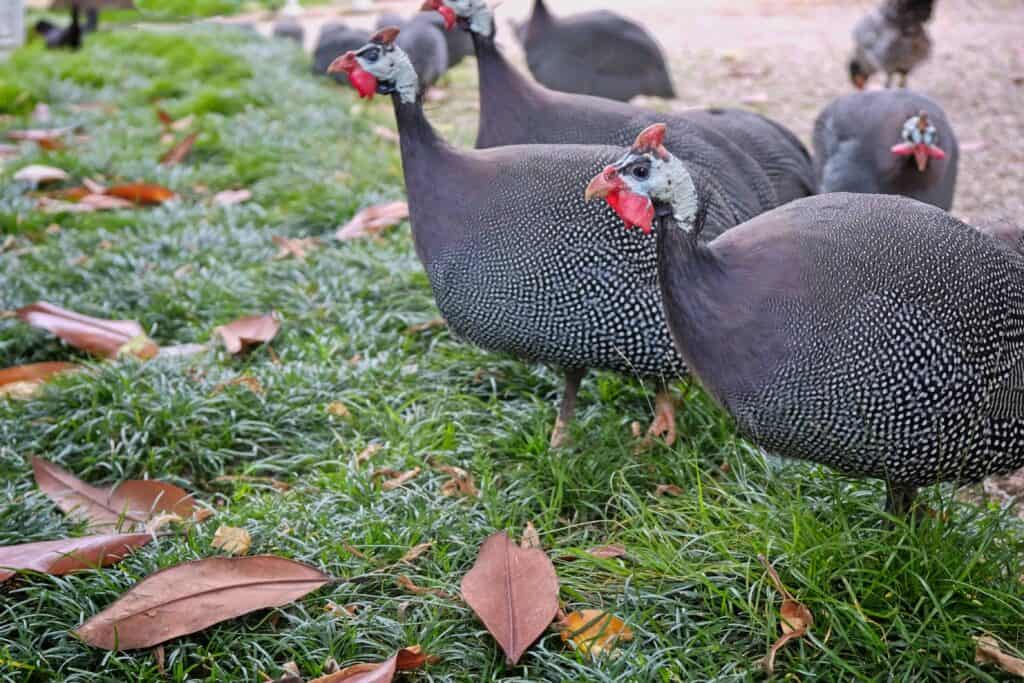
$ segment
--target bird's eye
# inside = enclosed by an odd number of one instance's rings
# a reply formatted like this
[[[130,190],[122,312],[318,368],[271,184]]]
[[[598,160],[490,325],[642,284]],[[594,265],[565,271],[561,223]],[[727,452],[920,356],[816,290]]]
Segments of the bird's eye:
[[[362,59],[370,63],[376,62],[378,60],[380,52],[379,48],[373,47],[368,49],[364,52],[359,55]]]
[[[632,170],[632,175],[638,179],[643,180],[647,179],[649,175],[649,170],[645,165],[635,166]]]

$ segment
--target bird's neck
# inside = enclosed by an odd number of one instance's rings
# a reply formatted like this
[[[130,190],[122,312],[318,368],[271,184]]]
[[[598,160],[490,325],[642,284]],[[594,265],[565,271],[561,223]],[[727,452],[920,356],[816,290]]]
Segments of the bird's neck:
[[[497,46],[493,35],[487,37],[473,31],[472,36],[478,67],[480,110],[480,123],[476,147],[481,148],[525,142],[531,140],[531,128],[532,112],[543,99],[544,93],[537,85],[527,79],[508,62]]]
[[[543,0],[536,0],[530,19],[531,28],[536,26],[537,27],[551,24],[554,20],[554,18],[549,11]]]

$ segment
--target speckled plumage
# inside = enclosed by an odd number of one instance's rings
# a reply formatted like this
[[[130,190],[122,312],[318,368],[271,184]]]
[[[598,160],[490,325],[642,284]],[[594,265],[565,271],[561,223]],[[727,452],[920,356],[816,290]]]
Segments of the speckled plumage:
[[[741,432],[765,448],[780,455],[821,462],[849,474],[880,478],[903,490],[947,480],[968,482],[1024,465],[1024,259],[939,209],[909,199],[879,195],[831,194],[800,200],[758,217],[704,246],[678,228],[659,226],[659,264],[669,324],[678,347],[696,375],[736,419]]]

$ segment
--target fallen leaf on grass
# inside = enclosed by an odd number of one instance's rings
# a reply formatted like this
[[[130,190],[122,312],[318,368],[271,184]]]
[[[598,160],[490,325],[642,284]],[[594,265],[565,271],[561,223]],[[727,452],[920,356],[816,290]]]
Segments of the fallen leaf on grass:
[[[216,193],[212,199],[213,203],[220,206],[231,206],[245,202],[252,198],[252,192],[246,189],[240,189],[238,190],[227,190]]]
[[[260,609],[282,606],[300,598],[330,582],[331,577],[310,566],[280,557],[264,555],[238,558],[216,557],[189,562],[158,571],[142,580],[108,607],[85,622],[74,633],[88,644],[108,650],[127,650],[150,647],[177,637],[197,632],[217,623]]]
[[[414,335],[435,328],[445,327],[447,323],[445,319],[438,317],[424,322],[411,325],[405,329],[405,334],[410,335]]]
[[[379,477],[388,477],[381,485],[383,490],[388,491],[402,487],[421,473],[422,469],[418,466],[406,471],[400,472],[389,469],[384,469],[378,470],[372,475],[375,479]]]
[[[64,138],[74,130],[74,126],[56,129],[32,129],[8,131],[7,134],[8,139],[19,141],[28,141],[36,143],[41,148],[47,150],[58,150],[65,147]]]
[[[425,553],[433,546],[433,542],[425,542],[417,545],[413,547],[401,558],[400,562],[410,564],[413,562]]]
[[[474,478],[469,472],[462,468],[448,465],[441,465],[434,468],[443,473],[448,474],[451,478],[442,485],[440,490],[441,496],[451,496],[458,495],[468,497],[479,497],[479,492],[475,485]]]
[[[408,671],[418,669],[429,663],[436,663],[440,658],[424,654],[420,645],[414,645],[400,650],[392,657],[384,662],[355,664],[333,673],[313,679],[308,683],[391,683],[398,671]]]
[[[114,358],[126,352],[144,359],[153,358],[160,348],[146,336],[144,331],[137,321],[99,319],[87,316],[44,302],[37,302],[17,310],[17,315],[23,322],[50,332],[76,348],[108,358]]]
[[[347,418],[352,414],[345,404],[338,402],[331,402],[326,407],[326,411],[333,416],[341,418]]]
[[[520,543],[520,547],[524,549],[528,549],[532,548],[537,549],[542,549],[542,544],[537,531],[531,521],[528,521],[523,532]]]
[[[34,397],[45,383],[57,375],[78,369],[77,365],[64,362],[43,362],[7,368],[0,371],[0,397],[6,396],[14,398],[23,399]]]
[[[807,607],[798,602],[784,586],[775,570],[763,555],[758,555],[758,559],[765,568],[775,588],[784,599],[780,611],[782,636],[776,640],[769,650],[768,655],[760,661],[761,668],[770,674],[774,672],[775,659],[778,651],[790,641],[802,637],[813,624],[813,616]]]
[[[621,558],[627,556],[627,551],[624,545],[618,544],[610,544],[589,549],[585,552],[593,557],[601,559]]]
[[[244,317],[214,329],[214,335],[221,337],[227,350],[235,356],[253,346],[269,342],[278,334],[280,327],[280,321],[275,312],[261,315]]]
[[[396,580],[397,585],[404,590],[417,595],[432,595],[442,599],[451,600],[452,596],[443,590],[436,588],[429,588],[418,586],[408,575],[400,575]]]
[[[69,178],[68,174],[63,170],[52,166],[38,165],[28,165],[20,169],[14,174],[13,179],[18,182],[25,182],[35,186],[47,183],[63,181]]]
[[[383,447],[380,443],[371,443],[358,454],[355,458],[355,462],[357,466],[366,462],[373,458]]]
[[[996,639],[990,635],[985,635],[975,638],[976,642],[975,663],[990,663],[995,665],[1005,672],[1024,678],[1024,659],[1010,655],[1004,652]]]
[[[515,665],[526,650],[552,622],[558,609],[558,579],[551,561],[543,551],[535,548],[519,548],[505,532],[497,532],[484,541],[475,565],[463,578],[461,584],[462,596],[498,642],[510,664]]]
[[[596,658],[611,651],[619,641],[629,641],[633,639],[633,632],[622,620],[601,610],[587,609],[568,614],[558,625],[563,642],[572,641],[575,647],[586,655]]]
[[[275,261],[291,257],[303,262],[307,255],[312,251],[318,248],[322,244],[319,239],[313,237],[301,238],[290,238],[279,236],[273,236],[272,241],[278,248],[278,252],[274,257]]]
[[[143,524],[156,513],[172,513],[184,518],[194,517],[199,521],[211,515],[210,511],[196,506],[192,496],[182,489],[171,484],[152,480],[127,480],[111,488],[102,488],[85,483],[66,470],[50,462],[34,457],[32,463],[35,480],[41,491],[55,502],[57,506],[71,517],[89,522],[90,528],[108,530],[123,526],[132,527]]]
[[[654,494],[657,497],[661,497],[666,495],[673,496],[678,496],[683,495],[684,492],[682,488],[673,484],[659,484],[656,488]]]
[[[247,554],[251,546],[252,539],[248,531],[242,528],[226,526],[220,526],[216,531],[213,539],[211,545],[216,548],[221,549],[233,555],[243,555]]]
[[[53,575],[64,575],[78,570],[111,565],[119,561],[134,549],[147,543],[153,538],[148,534],[110,534],[23,544],[0,547],[0,583],[6,580],[17,572],[27,570]]]
[[[400,223],[409,216],[408,207],[406,202],[398,201],[365,208],[360,211],[347,223],[336,231],[335,238],[344,241],[367,237],[378,233],[387,228]]]
[[[159,185],[144,183],[132,183],[113,186],[108,188],[106,195],[119,198],[137,204],[152,205],[165,203],[178,196],[172,191]]]
[[[248,375],[242,375],[227,381],[219,383],[212,388],[211,393],[214,395],[221,393],[228,387],[235,386],[243,386],[253,393],[262,396],[265,392],[263,387],[258,378]]]
[[[200,133],[193,133],[188,135],[177,144],[160,157],[159,164],[167,166],[180,164],[188,155],[191,151]]]

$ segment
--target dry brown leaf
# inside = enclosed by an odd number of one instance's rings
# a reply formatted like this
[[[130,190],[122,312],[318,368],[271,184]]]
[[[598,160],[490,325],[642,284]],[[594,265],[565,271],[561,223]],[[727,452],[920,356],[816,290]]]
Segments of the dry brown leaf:
[[[975,663],[990,663],[995,665],[1005,672],[1024,678],[1024,659],[1004,653],[1000,644],[994,637],[988,634],[975,638],[976,644]]]
[[[159,185],[144,183],[133,183],[113,186],[107,189],[106,195],[119,198],[137,204],[150,205],[161,204],[176,198],[176,194],[172,191]]]
[[[80,366],[71,363],[61,362],[43,362],[7,368],[0,371],[0,397],[6,396],[21,399],[34,397],[45,383],[57,375],[77,370]]]
[[[156,109],[155,113],[157,117],[160,122],[165,128],[169,128],[174,122],[173,117],[163,109]]]
[[[674,484],[660,484],[656,487],[654,495],[660,497],[668,495],[671,496],[678,496],[683,495],[684,492],[682,488]]]
[[[8,131],[7,134],[8,139],[19,141],[28,141],[36,143],[40,148],[48,150],[57,150],[65,147],[65,137],[74,130],[74,126],[55,129],[35,129]]]
[[[258,395],[264,395],[265,391],[258,378],[248,375],[242,375],[227,381],[219,383],[212,388],[211,393],[214,395],[221,393],[228,387],[235,386],[242,386],[254,393]]]
[[[347,418],[352,415],[346,405],[340,402],[332,402],[326,406],[326,411],[330,414],[340,418]]]
[[[173,524],[179,524],[185,521],[182,517],[174,513],[163,512],[155,515],[147,521],[144,527],[145,533],[155,536],[163,527]]]
[[[539,549],[543,548],[539,535],[532,521],[528,521],[524,528],[520,543],[520,547],[524,549],[528,549],[532,548]]]
[[[188,135],[177,144],[161,156],[159,164],[168,166],[180,164],[188,155],[191,151],[200,133],[193,133]]]
[[[110,534],[23,544],[0,547],[0,583],[6,580],[17,572],[27,570],[53,575],[63,575],[77,570],[111,565],[119,561],[131,551],[149,542],[152,537],[148,534]]]
[[[414,335],[432,329],[446,326],[447,324],[444,318],[438,317],[424,322],[411,325],[406,328],[405,334],[410,335]]]
[[[406,202],[397,201],[389,203],[365,208],[360,211],[347,223],[336,231],[335,238],[344,241],[362,238],[374,235],[389,227],[399,224],[409,216],[408,206]]]
[[[108,358],[114,358],[127,350],[138,357],[146,359],[154,357],[160,348],[147,337],[141,326],[136,321],[98,319],[73,312],[45,302],[37,302],[17,310],[19,319],[35,327],[45,329],[77,348]]]
[[[601,559],[621,558],[627,556],[627,552],[626,547],[620,544],[610,544],[589,549],[585,552],[593,557]]]
[[[783,634],[771,647],[766,657],[761,660],[760,665],[769,674],[773,673],[777,652],[790,641],[804,636],[809,628],[813,625],[813,616],[807,607],[796,601],[782,583],[776,571],[762,554],[757,557],[765,568],[775,588],[784,597],[780,612],[780,626]]]
[[[141,581],[111,605],[75,630],[75,634],[88,644],[108,650],[127,650],[150,647],[177,637],[197,632],[212,625],[259,609],[281,606],[298,599],[330,582],[331,577],[310,566],[280,557],[265,555],[239,558],[215,557],[185,563],[156,572]]]
[[[321,246],[320,240],[314,237],[300,238],[290,238],[279,236],[273,236],[272,241],[278,247],[278,251],[274,258],[276,260],[292,257],[303,262],[308,254]]]
[[[332,601],[328,600],[324,607],[324,611],[334,616],[344,618],[356,616],[360,608],[359,604],[338,605]]]
[[[413,562],[425,553],[433,546],[433,542],[425,542],[417,545],[413,547],[401,558],[401,562],[410,564]]]
[[[448,465],[441,465],[434,468],[443,473],[448,474],[451,478],[443,484],[440,490],[441,495],[448,496],[459,495],[469,497],[479,497],[479,492],[475,485],[475,481],[473,477],[469,472],[462,468]]]
[[[280,329],[280,320],[274,311],[267,314],[244,317],[214,329],[214,335],[221,337],[227,350],[234,355],[238,355],[252,346],[269,342],[277,335]]]
[[[559,624],[559,628],[563,642],[572,641],[575,647],[586,655],[596,658],[613,650],[619,641],[629,641],[633,639],[633,632],[622,620],[601,610],[586,609],[568,614]]]
[[[384,662],[378,663],[366,663],[356,664],[312,680],[308,683],[390,683],[394,678],[397,671],[408,671],[421,668],[427,663],[435,663],[441,660],[437,657],[424,654],[420,645],[413,645],[400,650],[392,657]]]
[[[402,487],[421,473],[422,469],[418,466],[406,471],[394,473],[392,470],[380,470],[374,473],[375,479],[378,475],[378,472],[383,475],[388,473],[392,473],[389,478],[384,481],[381,485],[383,490],[388,491]]]
[[[400,575],[396,580],[397,585],[404,590],[417,595],[432,595],[447,600],[451,600],[452,596],[441,589],[421,587],[414,583],[412,579],[406,575]]]
[[[376,125],[373,129],[374,134],[378,137],[388,142],[398,143],[400,140],[399,134],[394,130],[382,125]]]
[[[237,483],[260,484],[268,485],[280,491],[286,491],[291,488],[290,484],[268,477],[241,475],[221,475],[211,480],[211,483]]]
[[[54,167],[34,164],[28,165],[20,169],[14,174],[13,179],[18,182],[25,182],[35,186],[53,182],[58,182],[66,180],[70,177],[64,170]]]
[[[357,466],[366,462],[373,458],[383,447],[380,443],[371,443],[358,454],[355,459],[355,462]]]
[[[227,190],[216,193],[212,199],[213,203],[220,206],[230,206],[246,202],[252,198],[252,192],[246,189],[239,189],[237,190]]]
[[[246,555],[250,549],[252,540],[248,531],[242,528],[226,526],[220,526],[216,531],[213,539],[211,543],[212,546],[233,555]]]
[[[88,521],[91,529],[110,530],[122,525],[132,527],[143,524],[155,513],[172,513],[184,518],[206,519],[211,511],[196,506],[192,496],[179,487],[167,483],[150,480],[127,480],[112,488],[101,488],[83,482],[61,467],[38,458],[33,458],[32,463],[35,480],[41,491],[54,501],[59,508],[73,518]]]
[[[517,546],[505,532],[496,532],[486,540],[473,567],[463,578],[461,584],[462,596],[500,645],[511,665],[517,663],[525,651],[551,623],[558,609],[558,579],[551,561],[543,551],[535,548],[524,549]]]

